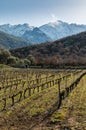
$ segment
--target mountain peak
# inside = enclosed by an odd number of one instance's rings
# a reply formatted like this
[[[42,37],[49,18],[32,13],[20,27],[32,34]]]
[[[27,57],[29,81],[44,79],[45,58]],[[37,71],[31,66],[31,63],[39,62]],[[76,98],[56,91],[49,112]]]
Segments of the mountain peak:
[[[0,25],[0,30],[7,33],[12,35],[21,37],[26,31],[33,30],[34,27],[28,25],[30,24],[27,23],[22,24],[12,25],[8,24]]]
[[[48,24],[44,24],[52,27],[55,27],[60,25],[69,24],[60,20],[56,20],[55,22],[49,22]]]
[[[12,25],[8,23],[9,24],[6,24],[0,25],[0,27],[12,27]]]
[[[60,24],[60,20],[59,22],[58,20],[54,22],[50,22],[46,25],[54,26]]]
[[[27,23],[23,23],[25,24],[21,24],[21,26],[25,26],[26,28],[30,28],[31,26]]]
[[[58,20],[54,22],[51,22],[40,27],[40,31],[41,30],[50,37],[51,37],[51,39],[55,40],[65,37],[70,36],[74,34],[80,33],[81,32],[86,31],[86,25],[82,25],[84,26],[75,24],[70,24],[66,22],[60,21],[62,20]]]
[[[42,43],[51,41],[53,40],[49,37],[42,31],[37,27],[36,26],[33,30],[27,31],[23,34],[23,38],[30,41],[32,43]]]

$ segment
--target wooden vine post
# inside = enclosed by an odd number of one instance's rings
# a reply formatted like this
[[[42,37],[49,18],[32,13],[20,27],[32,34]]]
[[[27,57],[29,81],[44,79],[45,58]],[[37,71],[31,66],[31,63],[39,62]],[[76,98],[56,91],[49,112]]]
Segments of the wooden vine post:
[[[28,82],[28,65],[26,63],[26,67],[25,65],[26,69],[27,79],[27,84]]]
[[[57,84],[58,88],[58,109],[60,107],[61,103],[61,88],[60,87],[61,79],[58,80],[58,86]]]

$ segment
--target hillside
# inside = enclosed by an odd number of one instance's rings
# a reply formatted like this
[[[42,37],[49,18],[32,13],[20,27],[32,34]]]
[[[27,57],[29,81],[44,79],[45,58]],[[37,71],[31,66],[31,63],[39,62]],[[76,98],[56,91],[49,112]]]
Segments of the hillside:
[[[30,43],[25,40],[21,38],[10,35],[1,31],[0,32],[0,47],[3,48],[10,49],[22,47],[29,45]]]
[[[27,58],[32,56],[34,60],[35,65],[36,64],[57,65],[62,64],[69,65],[73,64],[72,65],[86,64],[86,32],[81,33],[76,35],[71,36],[58,40],[54,42],[41,44],[39,45],[34,45],[30,46],[17,49],[11,50],[12,55],[13,55],[20,58]]]

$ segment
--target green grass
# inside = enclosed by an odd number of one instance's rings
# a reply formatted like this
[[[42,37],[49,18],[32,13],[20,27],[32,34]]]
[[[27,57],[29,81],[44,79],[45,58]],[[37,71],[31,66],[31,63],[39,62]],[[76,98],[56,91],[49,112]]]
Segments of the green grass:
[[[0,69],[4,68],[7,69],[5,68],[10,68],[12,67],[2,64],[0,64]]]
[[[10,129],[14,130],[22,130],[20,129],[28,130],[29,128],[32,129],[31,127],[38,124],[41,120],[42,121],[45,117],[48,118],[47,115],[55,109],[54,107],[57,107],[58,95],[58,87],[56,83],[56,85],[49,87],[45,86],[43,90],[42,91],[41,86],[38,93],[37,89],[35,89],[35,93],[33,93],[33,88],[31,92],[32,94],[32,95],[28,97],[28,92],[26,92],[26,97],[28,98],[24,99],[22,96],[22,100],[18,103],[16,103],[13,107],[9,107],[7,110],[0,113],[0,117],[1,119],[5,118],[6,122],[3,122],[0,130],[6,129],[6,130],[10,128]],[[70,95],[69,97],[65,99],[62,106],[60,110],[56,112],[50,117],[49,121],[49,125],[51,124],[55,125],[57,123],[63,123],[67,118],[68,112],[70,112],[70,103],[74,104],[79,101],[75,101],[74,103],[75,96],[73,97],[75,91],[75,95],[76,94],[81,91],[80,87],[78,87],[74,89],[74,90]],[[24,89],[28,87],[27,76],[26,70],[22,69],[11,69],[5,71],[5,78],[12,77],[13,75],[13,78],[12,79],[8,79],[8,83],[10,86],[11,80],[12,80],[14,84],[16,77],[21,79],[21,83],[19,85],[18,83],[18,88],[16,91],[15,88],[17,86],[13,86],[13,88],[11,91],[11,93],[9,89],[7,89],[6,94],[5,96],[10,97],[8,96],[17,93],[18,93],[18,91],[22,90],[24,95]],[[53,71],[48,70],[47,72],[42,70],[32,70],[32,69],[27,72],[29,72],[28,75],[29,81],[36,79],[36,74],[39,73],[37,74],[41,73],[40,77],[44,78],[42,81],[37,84],[36,80],[34,83],[35,84],[39,85],[39,86],[45,82],[46,82],[46,76],[48,72],[49,76],[48,74],[49,77],[52,73],[55,74],[54,80],[65,75],[66,73],[63,71],[59,73],[61,75],[58,75],[58,71],[52,70]],[[73,82],[73,78],[71,75],[68,79],[68,86]],[[65,80],[62,80],[61,83],[61,90],[64,89],[65,89]],[[8,97],[7,103],[7,107],[11,105],[12,101]],[[4,96],[4,92],[0,90],[0,98]],[[83,97],[83,91],[85,91],[85,88],[82,92],[82,96],[81,103],[85,101]],[[15,97],[15,102],[17,102],[19,98],[19,95]],[[81,75],[79,74],[74,78],[76,79]],[[85,83],[85,76],[83,83],[83,86]],[[7,81],[5,81],[4,84],[5,86],[7,83]],[[0,106],[3,107],[3,102]],[[23,87],[23,82],[25,82],[24,86]],[[82,86],[81,82],[79,86]],[[1,87],[3,85],[1,84],[0,84]],[[52,79],[48,79],[48,81],[50,80]],[[78,90],[77,92],[77,88],[79,88]],[[71,72],[72,71],[68,72],[71,73]],[[29,84],[32,85],[32,84],[33,83]],[[79,109],[81,106],[80,104],[80,106]],[[3,72],[2,74],[4,74]],[[71,102],[70,100],[71,98]]]
[[[69,127],[73,130],[77,129],[84,130],[86,129],[86,76],[84,76],[84,77],[80,82],[78,86],[78,87],[75,88],[72,93],[70,93],[69,97],[63,101],[62,107],[61,107],[59,111],[55,112],[51,117],[50,116],[49,123],[53,124],[51,123],[55,123],[54,127],[54,129],[57,124],[58,126],[61,125],[67,127]]]

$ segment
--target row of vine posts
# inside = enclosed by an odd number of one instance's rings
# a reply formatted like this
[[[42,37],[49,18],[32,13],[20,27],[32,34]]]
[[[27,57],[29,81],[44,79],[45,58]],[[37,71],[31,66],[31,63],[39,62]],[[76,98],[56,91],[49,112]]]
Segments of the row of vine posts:
[[[1,112],[8,109],[9,108],[13,106],[17,103],[18,103],[23,100],[38,92],[43,91],[43,90],[53,86],[56,85],[58,86],[58,107],[60,107],[62,101],[72,90],[78,83],[84,74],[83,75],[82,71],[76,71],[70,72],[70,71],[63,75],[59,75],[61,74],[56,72],[50,73],[52,72],[46,72],[46,73],[41,71],[40,73],[39,71],[35,72],[31,71],[33,72],[28,71],[26,74],[25,71],[21,72],[22,71],[17,71],[9,73],[11,72],[6,73],[4,72],[0,72],[1,86],[0,87],[0,106],[1,106],[0,110]],[[65,84],[65,89],[62,89],[62,86],[63,88]],[[73,81],[69,79],[73,78]],[[70,85],[67,84],[70,83]],[[64,84],[61,84],[62,83]]]

